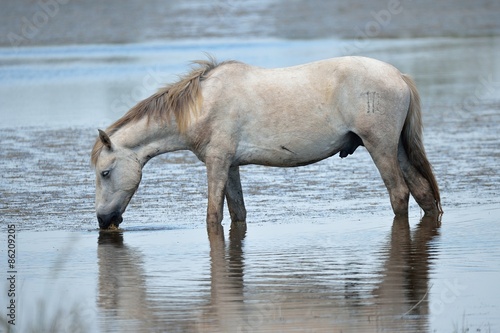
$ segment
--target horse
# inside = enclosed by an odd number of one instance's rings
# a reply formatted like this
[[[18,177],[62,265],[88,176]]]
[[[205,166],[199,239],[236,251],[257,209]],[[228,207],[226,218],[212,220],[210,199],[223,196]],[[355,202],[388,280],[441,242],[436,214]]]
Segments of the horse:
[[[391,205],[395,216],[407,216],[410,193],[427,216],[439,216],[442,212],[439,188],[424,149],[422,120],[419,94],[413,80],[391,65],[371,58],[352,56],[333,58],[285,68],[260,68],[236,61],[219,62],[210,56],[205,60],[193,61],[190,72],[140,102],[104,131],[100,129],[91,153],[91,162],[96,174],[95,208],[100,229],[119,225],[123,220],[122,215],[140,183],[144,166],[152,157],[178,150],[191,150],[206,166],[208,182],[207,226],[222,223],[225,198],[232,222],[245,222],[247,216],[240,179],[239,167],[250,164],[279,167],[294,167],[308,165],[337,154],[343,158],[353,153],[360,146],[364,146],[373,160],[389,193]]]

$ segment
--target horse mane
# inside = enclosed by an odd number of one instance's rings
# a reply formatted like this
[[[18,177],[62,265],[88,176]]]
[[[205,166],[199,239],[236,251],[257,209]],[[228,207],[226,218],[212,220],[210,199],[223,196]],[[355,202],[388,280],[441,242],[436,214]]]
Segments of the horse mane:
[[[199,115],[202,103],[201,87],[201,83],[207,76],[210,71],[224,64],[230,63],[235,61],[217,62],[214,57],[208,55],[208,60],[197,60],[192,62],[192,65],[197,65],[188,74],[181,76],[179,81],[168,85],[160,89],[154,94],[147,98],[141,101],[133,107],[123,116],[107,128],[105,132],[110,136],[121,128],[128,124],[136,122],[144,118],[169,122],[174,114],[178,128],[181,133],[185,131],[193,118]],[[91,164],[95,165],[103,147],[102,141],[98,138],[95,143],[91,155]]]

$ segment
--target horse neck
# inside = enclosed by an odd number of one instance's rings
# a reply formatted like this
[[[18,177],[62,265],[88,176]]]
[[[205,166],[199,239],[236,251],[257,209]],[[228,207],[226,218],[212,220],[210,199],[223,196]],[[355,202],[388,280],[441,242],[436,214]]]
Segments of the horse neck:
[[[186,141],[180,133],[175,122],[162,123],[152,120],[143,119],[136,122],[125,125],[112,135],[112,141],[121,146],[134,150],[144,165],[150,159],[158,155],[174,151],[188,149]]]

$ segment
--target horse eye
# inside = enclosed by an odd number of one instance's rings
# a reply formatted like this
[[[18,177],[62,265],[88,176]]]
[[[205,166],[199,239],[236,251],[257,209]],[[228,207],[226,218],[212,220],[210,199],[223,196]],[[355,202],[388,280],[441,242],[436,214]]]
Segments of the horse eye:
[[[110,171],[108,170],[104,170],[106,171],[102,171],[101,174],[102,177],[107,177],[109,175]]]

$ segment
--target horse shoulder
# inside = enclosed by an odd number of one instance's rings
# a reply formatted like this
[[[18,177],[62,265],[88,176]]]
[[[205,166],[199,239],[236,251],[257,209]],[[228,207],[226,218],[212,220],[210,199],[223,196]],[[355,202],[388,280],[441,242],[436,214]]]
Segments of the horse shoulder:
[[[229,144],[236,144],[236,140],[232,137],[238,125],[238,115],[236,114],[244,103],[239,94],[244,86],[244,76],[252,67],[242,63],[228,63],[214,69],[209,76],[204,79],[201,86],[202,102],[201,112],[194,125],[187,134],[190,145],[190,149],[201,161],[205,162],[206,156],[211,153],[217,153],[213,150],[228,151],[234,150]]]

